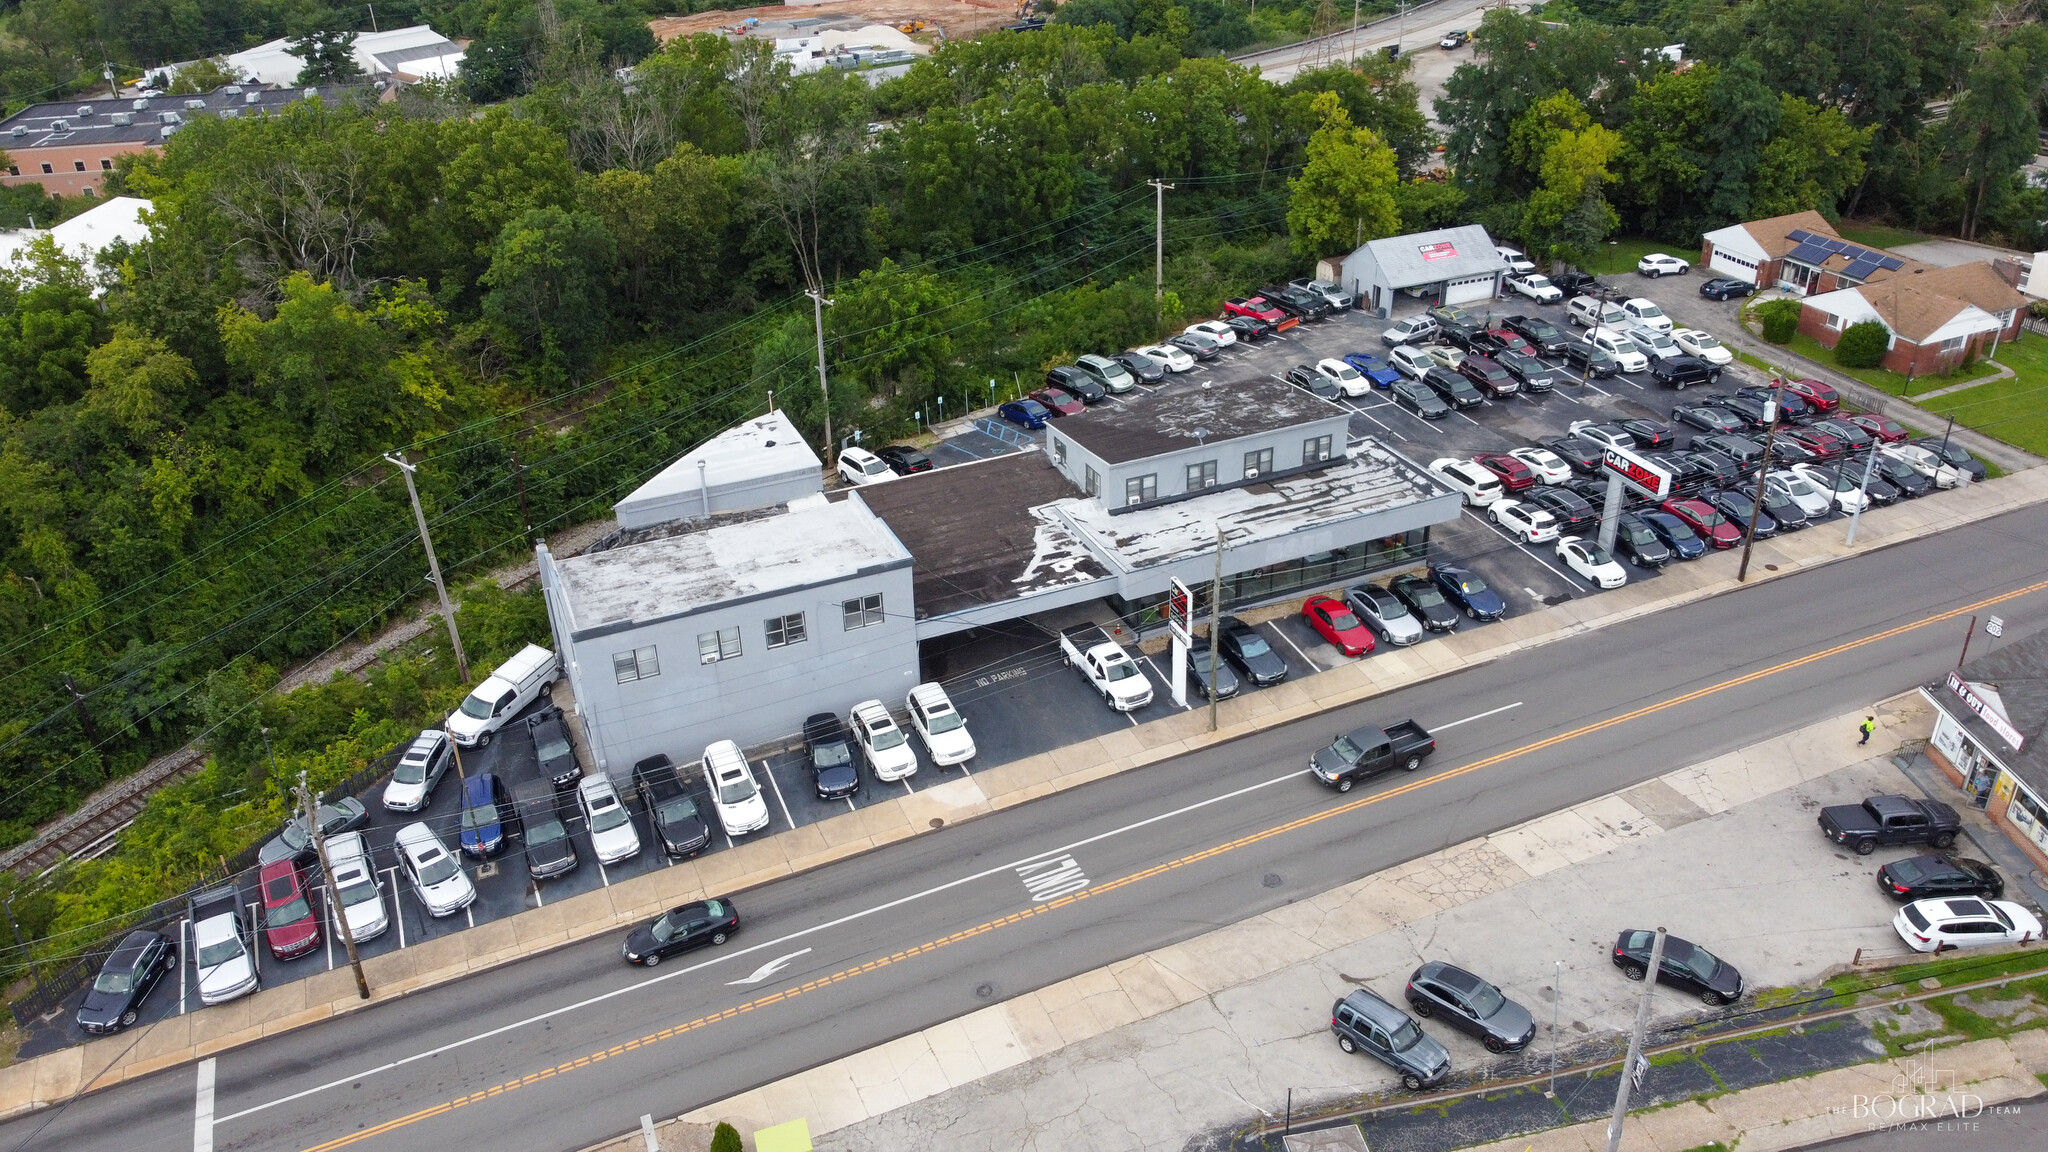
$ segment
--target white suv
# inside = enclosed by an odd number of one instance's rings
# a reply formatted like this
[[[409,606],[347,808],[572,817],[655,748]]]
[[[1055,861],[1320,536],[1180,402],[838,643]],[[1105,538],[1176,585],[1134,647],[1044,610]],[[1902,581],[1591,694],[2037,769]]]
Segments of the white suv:
[[[1633,321],[1634,326],[1647,328],[1666,333],[1670,332],[1673,327],[1672,321],[1655,302],[1645,298],[1632,298],[1621,304],[1621,310]]]
[[[375,938],[388,929],[390,922],[381,887],[371,863],[363,836],[359,831],[328,837],[327,847],[336,889],[335,894],[339,915],[335,918],[343,924],[351,938],[358,943]]]
[[[913,728],[917,731],[935,765],[942,767],[964,764],[976,755],[976,747],[963,718],[940,684],[929,682],[917,686],[907,695],[906,706]]]
[[[879,700],[868,700],[855,705],[850,714],[851,726],[871,768],[877,778],[886,782],[900,781],[915,773],[917,766],[915,750]]]
[[[1428,346],[1397,346],[1389,352],[1388,359],[1392,366],[1405,375],[1419,381],[1430,369],[1438,366],[1435,358],[1430,352]]]
[[[1457,458],[1440,458],[1429,463],[1428,471],[1447,486],[1460,493],[1469,507],[1484,507],[1500,499],[1504,493],[1501,483],[1491,472],[1471,461]]]
[[[858,447],[847,447],[841,451],[838,464],[838,473],[849,485],[862,486],[889,481],[897,478],[896,474],[887,463],[874,454]]]
[[[577,785],[578,798],[588,825],[594,851],[601,865],[615,863],[637,855],[642,847],[630,812],[621,801],[609,777],[600,772],[583,778]]]
[[[451,748],[446,732],[438,729],[422,730],[404,753],[382,795],[382,802],[387,809],[406,812],[417,812],[426,805],[436,785],[451,761]]]
[[[1582,341],[1604,350],[1616,360],[1620,371],[1631,373],[1648,371],[1650,364],[1649,357],[1628,337],[1616,330],[1603,328],[1589,330],[1581,335]]]
[[[770,814],[763,795],[744,755],[735,742],[724,739],[706,747],[703,756],[706,782],[719,820],[729,835],[738,836],[761,830],[770,823]]]
[[[456,856],[451,854],[424,821],[403,826],[396,834],[395,843],[401,868],[411,880],[419,898],[429,914],[437,918],[452,915],[474,902],[477,892]]]

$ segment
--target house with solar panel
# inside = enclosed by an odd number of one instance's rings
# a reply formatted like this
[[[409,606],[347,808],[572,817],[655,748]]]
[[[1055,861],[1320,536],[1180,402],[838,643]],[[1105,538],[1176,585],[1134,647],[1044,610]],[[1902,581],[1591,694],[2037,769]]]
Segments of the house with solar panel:
[[[1907,267],[1909,260],[1843,239],[1819,212],[1807,211],[1765,220],[1740,223],[1704,235],[1700,264],[1716,273],[1749,282],[1762,290],[1778,288],[1803,296],[1861,285]]]

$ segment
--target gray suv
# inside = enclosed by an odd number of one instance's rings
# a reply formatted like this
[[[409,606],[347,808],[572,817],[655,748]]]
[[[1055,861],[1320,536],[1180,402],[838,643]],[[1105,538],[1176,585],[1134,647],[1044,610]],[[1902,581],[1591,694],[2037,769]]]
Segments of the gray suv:
[[[1450,1058],[1444,1046],[1426,1035],[1408,1015],[1366,990],[1356,990],[1334,1004],[1330,1026],[1342,1051],[1351,1054],[1363,1050],[1399,1072],[1403,1085],[1413,1092],[1441,1082],[1450,1072]]]
[[[1427,962],[1412,973],[1405,992],[1411,1008],[1420,1017],[1431,1018],[1441,1012],[1443,1022],[1480,1040],[1490,1052],[1501,1053],[1526,1047],[1535,1037],[1534,1018],[1524,1007],[1505,997],[1497,988],[1477,976],[1444,962]]]

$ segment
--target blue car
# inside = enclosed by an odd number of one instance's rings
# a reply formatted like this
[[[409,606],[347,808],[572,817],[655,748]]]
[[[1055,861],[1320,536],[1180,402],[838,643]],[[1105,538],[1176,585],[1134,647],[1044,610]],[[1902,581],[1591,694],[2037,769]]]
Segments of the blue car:
[[[1444,596],[1474,620],[1485,621],[1499,620],[1504,614],[1506,607],[1504,600],[1472,569],[1454,565],[1430,567],[1429,575]]]
[[[1027,398],[1002,404],[998,411],[1000,418],[1024,428],[1035,430],[1044,428],[1051,413],[1045,406],[1034,400]]]
[[[1704,554],[1708,545],[1685,523],[1669,513],[1658,511],[1646,511],[1637,514],[1656,536],[1681,560],[1693,560]]]
[[[460,841],[463,852],[481,859],[489,858],[503,849],[505,842],[505,812],[510,808],[504,788],[496,774],[485,773],[465,779],[463,790]]]
[[[1386,390],[1402,378],[1398,370],[1376,356],[1365,352],[1352,352],[1344,356],[1343,361],[1371,381],[1374,387]]]

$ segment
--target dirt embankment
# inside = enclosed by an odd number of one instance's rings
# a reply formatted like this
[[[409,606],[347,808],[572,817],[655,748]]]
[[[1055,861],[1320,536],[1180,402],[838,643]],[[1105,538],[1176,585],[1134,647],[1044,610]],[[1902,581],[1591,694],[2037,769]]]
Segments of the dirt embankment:
[[[928,28],[912,35],[918,40],[935,43],[943,36],[956,39],[971,38],[1017,21],[1017,4],[982,0],[840,0],[829,3],[806,5],[781,5],[733,10],[709,11],[687,16],[657,18],[649,22],[650,30],[664,43],[677,37],[735,27],[750,16],[764,23],[812,18],[858,18],[858,22],[897,25],[922,20]]]

